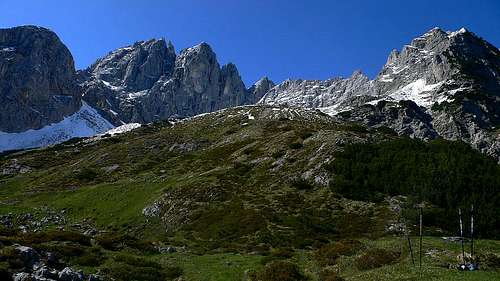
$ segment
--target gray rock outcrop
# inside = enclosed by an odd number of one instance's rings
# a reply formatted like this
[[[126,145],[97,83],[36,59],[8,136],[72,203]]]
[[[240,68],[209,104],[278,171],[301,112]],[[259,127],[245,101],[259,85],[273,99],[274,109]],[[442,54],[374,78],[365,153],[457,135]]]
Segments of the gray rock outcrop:
[[[84,274],[81,272],[74,271],[72,268],[66,267],[58,273],[58,280],[63,281],[83,281],[84,279]]]
[[[117,125],[134,122],[139,123],[144,123],[176,117],[184,117],[212,111],[232,106],[254,103],[255,99],[252,93],[246,89],[235,65],[230,63],[221,67],[218,62],[215,54],[209,45],[205,43],[183,50],[180,54],[176,56],[173,44],[162,39],[143,42],[138,42],[133,45],[116,50],[104,58],[99,60],[88,69],[80,73],[81,84],[85,91],[83,99],[93,106],[100,109],[105,116]]]
[[[320,109],[326,113],[338,116],[346,121],[357,121],[372,126],[388,126],[400,134],[423,139],[430,139],[441,137],[451,140],[463,140],[482,152],[489,154],[500,160],[500,135],[498,129],[500,125],[500,50],[464,28],[453,32],[445,32],[438,28],[434,28],[403,47],[401,51],[392,51],[380,73],[372,80],[357,72],[348,78],[336,78],[323,81],[311,80],[288,80],[269,90],[259,102],[263,104],[295,106]]]
[[[15,248],[17,253],[18,258],[22,263],[21,271],[12,273],[12,280],[17,281],[86,281],[84,280],[93,281],[105,280],[100,275],[94,274],[86,274],[82,271],[78,271],[70,267],[65,267],[60,271],[52,267],[60,268],[63,264],[58,261],[57,258],[49,253],[43,252],[39,253],[31,247],[17,245]]]
[[[204,43],[183,50],[177,55],[172,43],[162,39],[143,41],[115,50],[86,69],[75,74],[73,60],[70,53],[53,32],[40,27],[25,26],[0,30],[0,132],[18,132],[39,128],[58,121],[80,109],[82,99],[99,112],[95,114],[104,117],[116,126],[126,123],[146,123],[173,118],[182,118],[234,106],[257,103],[284,106],[316,108],[331,115],[337,115],[341,120],[361,122],[374,127],[388,126],[400,134],[428,140],[439,137],[452,140],[463,140],[479,150],[500,159],[500,50],[466,29],[450,32],[435,28],[414,39],[400,50],[393,50],[378,75],[372,81],[358,70],[349,77],[324,80],[288,80],[276,85],[265,76],[248,89],[244,85],[236,66],[230,63],[222,66],[218,63],[216,55],[208,44]]]
[[[61,121],[64,117],[77,111],[81,105],[81,93],[77,83],[73,59],[71,53],[53,32],[44,28],[32,26],[22,26],[0,30],[0,132],[19,132],[31,129],[38,129],[48,124]]]
[[[24,264],[26,268],[31,269],[33,268],[33,266],[40,262],[40,256],[38,252],[32,248],[24,246],[18,246],[14,249],[19,253],[20,257]]]
[[[182,118],[234,106],[254,103],[274,85],[269,79],[261,80],[251,89],[246,88],[235,65],[230,63],[220,67],[215,54],[209,45],[205,43],[186,49],[177,54],[172,43],[162,39],[154,39],[136,42],[135,44],[112,51],[105,57],[98,60],[87,69],[75,72],[73,60],[69,51],[53,32],[44,28],[32,26],[23,26],[0,30],[0,132],[11,133],[24,133],[21,135],[4,134],[0,136],[0,151],[41,146],[60,142],[71,138],[92,135],[91,131],[101,133],[111,127],[129,123],[146,123],[173,118]],[[28,129],[44,129],[33,133]],[[65,123],[60,122],[66,117],[71,119]],[[86,115],[81,118],[80,110]]]
[[[250,98],[250,103],[254,103],[258,102],[261,98],[275,86],[275,83],[267,77],[262,77],[264,78],[259,79],[256,83],[249,88],[249,92],[253,95]]]

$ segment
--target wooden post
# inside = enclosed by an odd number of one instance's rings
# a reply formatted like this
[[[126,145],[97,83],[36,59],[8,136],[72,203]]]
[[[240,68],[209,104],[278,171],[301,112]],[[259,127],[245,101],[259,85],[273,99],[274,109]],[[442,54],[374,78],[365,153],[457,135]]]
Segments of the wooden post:
[[[473,262],[474,260],[474,208],[472,203],[471,208],[471,231],[470,229],[471,233],[471,258]]]
[[[462,257],[463,265],[465,268],[465,254],[464,243],[463,228],[462,215],[460,207],[458,210],[459,214],[460,233],[461,241],[462,253]]]
[[[419,264],[420,270],[421,272],[422,264],[422,229],[422,219],[423,209],[424,208],[420,207],[419,224],[419,234],[420,238],[419,245]]]

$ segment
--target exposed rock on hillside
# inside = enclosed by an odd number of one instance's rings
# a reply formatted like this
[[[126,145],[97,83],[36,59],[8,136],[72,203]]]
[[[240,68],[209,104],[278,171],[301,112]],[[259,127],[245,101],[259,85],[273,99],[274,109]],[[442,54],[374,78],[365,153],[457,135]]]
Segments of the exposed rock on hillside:
[[[21,132],[30,129],[38,129],[48,124],[60,121],[66,116],[76,112],[81,106],[80,98],[81,93],[77,84],[73,59],[70,52],[53,32],[44,28],[32,26],[23,26],[7,29],[0,29],[0,131],[7,132]]]
[[[209,45],[205,43],[183,50],[177,57],[171,42],[167,43],[162,39],[143,42],[138,42],[131,46],[119,49],[98,61],[81,75],[83,80],[82,85],[85,89],[84,99],[92,105],[100,109],[111,120],[117,125],[131,122],[144,123],[176,117],[185,117],[238,105],[254,103],[255,99],[252,92],[247,91],[235,65],[229,64],[220,67],[215,54]]]
[[[348,79],[337,78],[324,81],[306,80],[288,80],[270,90],[260,102],[264,104],[297,106],[301,107],[316,108],[333,115],[343,112],[340,116],[346,121],[357,121],[373,126],[387,126],[399,133],[425,139],[440,137],[453,140],[464,140],[477,149],[500,159],[498,127],[500,123],[500,51],[495,47],[474,34],[464,29],[453,32],[445,32],[438,28],[434,28],[423,35],[414,39],[400,51],[394,50],[389,56],[386,64],[373,81],[358,72]],[[377,105],[380,100],[384,102]]]

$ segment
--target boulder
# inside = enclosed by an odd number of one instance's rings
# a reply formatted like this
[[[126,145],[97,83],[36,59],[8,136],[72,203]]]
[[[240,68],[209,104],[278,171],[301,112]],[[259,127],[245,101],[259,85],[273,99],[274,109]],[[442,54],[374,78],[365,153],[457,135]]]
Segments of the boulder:
[[[22,261],[23,261],[25,268],[32,270],[33,266],[40,262],[40,256],[38,252],[32,248],[24,246],[18,246],[15,248],[17,252],[19,252]]]
[[[22,273],[15,273],[13,276],[13,281],[32,281],[33,278],[32,278],[31,274],[24,272],[20,272]]]
[[[58,272],[55,270],[44,265],[33,271],[33,275],[38,278],[55,279],[59,278],[58,277]]]
[[[58,275],[60,281],[83,281],[84,279],[84,274],[81,272],[77,272],[72,269],[68,267],[67,267],[60,271]]]
[[[100,281],[104,279],[100,278],[102,277],[96,274],[90,274],[87,279],[87,281]]]

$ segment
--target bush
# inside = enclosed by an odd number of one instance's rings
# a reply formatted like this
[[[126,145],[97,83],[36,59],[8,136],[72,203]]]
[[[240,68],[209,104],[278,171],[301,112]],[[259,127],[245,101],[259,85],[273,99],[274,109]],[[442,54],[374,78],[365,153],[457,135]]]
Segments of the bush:
[[[168,279],[174,279],[179,277],[183,274],[183,270],[181,267],[175,266],[171,266],[163,268],[163,272],[164,276]]]
[[[234,127],[232,127],[230,128],[223,133],[226,135],[230,135],[236,133],[238,130],[238,128]]]
[[[357,133],[367,133],[368,131],[367,127],[363,125],[355,123],[349,123],[345,124],[339,125],[338,124],[337,129],[343,131],[347,131]]]
[[[303,144],[300,142],[292,142],[294,143],[290,143],[289,146],[288,144],[289,148],[294,149],[299,149],[303,148]]]
[[[33,245],[34,248],[38,251],[45,251],[54,253],[58,259],[67,259],[77,257],[84,255],[85,251],[85,248],[80,245],[76,244],[43,244],[39,245]]]
[[[285,151],[279,150],[274,152],[273,152],[271,156],[274,158],[280,158],[286,154]]]
[[[126,235],[122,235],[114,233],[106,233],[95,238],[98,244],[105,249],[115,251],[120,250],[127,247],[136,249],[142,251],[153,252],[155,251],[154,247],[150,242],[146,241],[138,240],[137,238]]]
[[[291,248],[285,247],[287,248],[281,248],[273,249],[270,254],[277,257],[290,258],[294,255],[294,252],[293,248]]]
[[[13,228],[8,227],[0,225],[0,236],[13,236],[17,234],[16,230]]]
[[[6,272],[10,269],[20,269],[24,267],[24,263],[21,258],[20,253],[17,251],[12,247],[5,247],[1,249],[0,250],[0,263],[2,267]]]
[[[336,264],[337,259],[341,256],[350,255],[354,254],[363,247],[362,243],[356,240],[344,240],[333,243],[324,245],[317,250],[314,254],[315,259],[317,260],[319,264],[324,266]]]
[[[38,244],[48,242],[58,241],[65,242],[72,242],[77,243],[81,245],[89,246],[91,245],[91,241],[90,237],[84,235],[77,232],[67,231],[52,230],[44,232],[37,232],[35,233],[31,232],[17,236],[16,239],[20,242],[18,243],[29,245],[34,244]]]
[[[122,254],[115,256],[114,259],[115,261],[139,267],[148,267],[160,269],[161,265],[153,261],[150,261],[140,257]]]
[[[72,262],[78,265],[85,266],[90,266],[95,267],[100,265],[104,262],[105,258],[101,250],[98,248],[92,247],[94,248],[87,249],[79,256],[73,259]]]
[[[257,231],[266,228],[266,221],[260,212],[254,209],[249,209],[245,208],[242,202],[235,200],[227,204],[210,206],[196,217],[190,224],[183,227],[184,230],[189,230],[197,232],[202,239],[217,241],[223,240],[228,241],[253,234]]]
[[[267,256],[261,259],[260,263],[264,265],[276,260],[280,260],[287,259],[292,257],[295,251],[291,248],[278,248],[272,250],[269,256]]]
[[[297,265],[289,262],[283,261],[275,261],[266,265],[263,270],[255,275],[256,276],[251,277],[253,281],[297,281],[308,280],[301,272]]]
[[[350,118],[352,115],[352,111],[343,111],[338,114],[338,115],[343,118]]]
[[[319,274],[319,280],[322,281],[344,281],[344,279],[339,276],[337,272],[331,269],[323,269]]]
[[[392,128],[385,126],[381,126],[376,129],[378,133],[379,132],[387,135],[396,136],[397,136],[397,134]]]
[[[312,184],[307,180],[300,178],[298,179],[296,179],[291,182],[291,186],[296,189],[301,190],[310,190],[314,189],[314,185]]]
[[[500,269],[500,255],[498,254],[489,253],[485,254],[479,254],[477,257],[478,262],[482,265],[487,267],[496,269]]]
[[[131,280],[144,281],[172,280],[182,275],[183,270],[179,267],[163,267],[158,263],[139,257],[127,255],[120,255],[114,258],[114,262],[101,269],[103,274],[117,281],[127,281]]]
[[[311,131],[303,131],[299,132],[299,137],[303,140],[305,140],[311,137],[312,135],[313,137],[313,132]]]
[[[381,249],[370,249],[362,255],[355,260],[355,264],[358,269],[363,270],[371,269],[380,267],[386,265],[395,263],[400,256],[399,252],[392,251]]]
[[[92,181],[96,178],[98,177],[99,173],[95,169],[87,167],[85,167],[76,172],[75,178],[81,181],[91,182]]]
[[[247,163],[238,162],[234,162],[234,170],[237,175],[243,176],[250,172],[252,169],[253,168],[252,165],[246,164]]]
[[[108,277],[118,281],[126,281],[130,280],[145,281],[156,281],[161,279],[165,280],[166,278],[159,269],[155,268],[147,267],[137,267],[132,265],[120,263],[114,263],[102,269],[102,273]]]
[[[0,262],[0,280],[12,280],[12,275],[10,271],[9,270],[9,264],[5,262]]]

